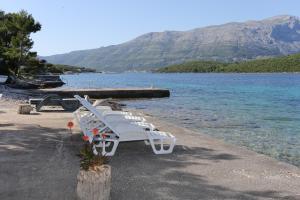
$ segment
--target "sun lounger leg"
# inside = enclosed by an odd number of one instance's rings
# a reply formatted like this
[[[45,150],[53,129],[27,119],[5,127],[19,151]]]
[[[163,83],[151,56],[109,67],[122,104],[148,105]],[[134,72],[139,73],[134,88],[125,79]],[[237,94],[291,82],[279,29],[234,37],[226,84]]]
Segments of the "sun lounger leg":
[[[149,141],[150,143],[154,153],[157,154],[167,154],[172,153],[173,149],[175,145],[176,140],[174,136],[166,137],[155,137],[149,136]]]
[[[104,156],[113,156],[116,150],[119,143],[119,141],[117,140],[111,140],[107,141],[102,141],[98,144],[93,146],[95,149],[95,150],[93,149],[94,154],[97,155],[98,155],[98,150],[97,152],[96,147],[100,147],[102,150],[101,154]],[[107,151],[109,146],[105,143],[109,143],[114,145],[112,146],[110,151]]]
[[[145,145],[150,145],[150,144],[149,140],[144,140]]]
[[[112,156],[114,155],[116,150],[119,143],[119,141],[117,140],[111,141],[113,144],[111,151],[107,152],[106,150],[107,148],[105,144],[103,145],[102,150],[102,155],[105,156]]]
[[[94,144],[92,148],[93,152],[94,155],[98,155],[98,152],[95,145]]]

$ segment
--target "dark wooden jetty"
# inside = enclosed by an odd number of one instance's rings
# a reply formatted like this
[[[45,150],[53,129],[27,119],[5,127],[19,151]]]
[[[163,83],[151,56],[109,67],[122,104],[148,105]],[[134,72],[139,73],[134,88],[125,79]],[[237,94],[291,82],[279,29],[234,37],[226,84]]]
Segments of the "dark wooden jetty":
[[[97,99],[108,98],[115,98],[117,99],[124,98],[128,99],[133,98],[158,98],[169,97],[170,95],[170,91],[166,89],[152,88],[114,88],[92,89],[84,89],[64,88],[57,88],[53,89],[43,89],[35,90],[32,92],[43,94],[55,94],[60,96],[64,98],[72,98],[75,96],[73,95],[78,95],[82,96],[87,95],[91,98]]]

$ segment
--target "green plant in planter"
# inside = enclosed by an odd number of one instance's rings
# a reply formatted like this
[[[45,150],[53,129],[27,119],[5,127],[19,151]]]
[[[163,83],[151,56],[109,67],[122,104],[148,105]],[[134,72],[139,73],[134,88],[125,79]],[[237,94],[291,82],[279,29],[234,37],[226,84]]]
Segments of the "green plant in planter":
[[[80,151],[79,157],[81,158],[80,161],[80,168],[83,170],[97,170],[97,167],[102,166],[100,165],[108,164],[109,160],[107,156],[97,155],[96,156],[93,152],[92,145],[86,142],[84,146]]]

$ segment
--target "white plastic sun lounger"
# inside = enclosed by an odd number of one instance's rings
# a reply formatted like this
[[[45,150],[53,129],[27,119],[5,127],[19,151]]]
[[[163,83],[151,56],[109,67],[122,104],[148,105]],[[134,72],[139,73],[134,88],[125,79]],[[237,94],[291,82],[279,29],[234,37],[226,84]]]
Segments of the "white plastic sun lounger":
[[[141,122],[145,122],[146,120],[142,117],[137,116],[133,116],[133,114],[129,112],[119,111],[113,111],[110,106],[95,106],[93,105],[99,112],[103,117],[107,117],[112,118],[112,117],[121,115],[125,117],[125,119]],[[85,100],[89,102],[88,99],[89,99],[88,96],[85,96]]]
[[[155,129],[155,127],[153,125],[146,122],[145,118],[137,116],[135,116],[131,113],[130,112],[118,111],[113,111],[110,106],[96,106],[92,105],[96,108],[106,121],[129,121],[127,120],[135,122],[140,125],[146,127],[153,129]],[[86,94],[84,99],[88,102],[90,102],[89,99],[89,98]]]
[[[133,114],[129,112],[115,111],[107,111],[101,112],[97,109],[101,115],[105,118],[122,118],[128,120],[138,121],[145,122],[146,120],[142,117],[131,115]]]
[[[153,130],[156,128],[153,125],[146,122],[145,118],[137,116],[135,116],[131,113],[130,112],[118,111],[114,111],[108,106],[96,106],[96,108],[102,116],[104,120],[108,121],[109,122],[113,125],[113,123],[120,123],[126,121],[124,122],[128,123],[128,121],[134,122],[139,125],[147,128],[147,127]]]
[[[147,128],[150,130],[156,130],[156,129],[152,124],[145,122],[147,121],[143,118],[142,118],[135,116],[129,116],[121,114],[105,114],[98,111],[102,118],[102,120],[103,120],[109,123],[113,126],[119,126],[120,124],[124,124],[126,125],[131,124],[138,125],[142,127]],[[81,118],[84,120],[90,121],[95,118],[93,113],[89,112],[85,112],[85,115],[82,111],[81,114],[80,118]],[[103,125],[104,127],[104,123],[99,123],[98,121],[97,128],[101,128]]]
[[[130,112],[116,111],[107,111],[106,109],[102,110],[103,109],[98,109],[98,107],[96,107],[96,108],[102,116],[102,117],[107,119],[107,120],[111,119],[115,119],[119,118],[121,120],[130,120],[140,122],[144,122],[146,121],[143,117],[135,116],[131,113]]]
[[[74,112],[75,117],[77,120],[82,130],[84,135],[88,136],[89,142],[93,144],[94,153],[98,154],[97,146],[102,148],[101,154],[108,156],[113,156],[119,143],[119,142],[134,141],[144,141],[151,144],[151,146],[155,154],[164,154],[171,153],[175,145],[176,139],[172,134],[165,132],[155,130],[155,127],[151,124],[144,122],[126,119],[124,114],[114,115],[114,117],[110,118],[90,104],[89,102],[77,95],[73,96],[89,111],[82,111],[79,109]],[[99,134],[95,135],[92,133],[95,128],[99,129]],[[102,135],[105,134],[105,137]]]

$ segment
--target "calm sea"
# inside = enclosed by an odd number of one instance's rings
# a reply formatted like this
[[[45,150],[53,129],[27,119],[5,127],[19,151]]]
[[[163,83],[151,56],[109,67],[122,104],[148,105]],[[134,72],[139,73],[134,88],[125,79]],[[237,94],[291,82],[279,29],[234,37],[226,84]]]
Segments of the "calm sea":
[[[122,74],[94,74],[64,75],[63,77],[67,82],[67,87],[93,88],[110,87],[154,87],[167,88],[171,90],[171,98],[144,100],[126,102],[128,106],[144,110],[150,114],[163,119],[212,136],[234,144],[244,146],[257,152],[272,156],[277,159],[291,163],[300,167],[300,74],[163,74],[141,73],[124,73]]]

